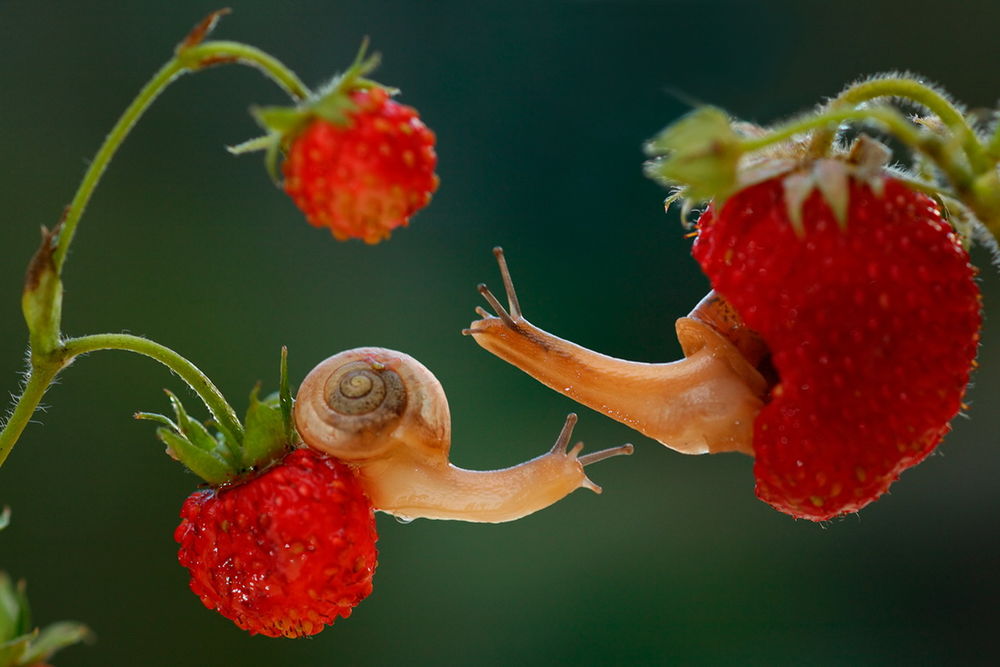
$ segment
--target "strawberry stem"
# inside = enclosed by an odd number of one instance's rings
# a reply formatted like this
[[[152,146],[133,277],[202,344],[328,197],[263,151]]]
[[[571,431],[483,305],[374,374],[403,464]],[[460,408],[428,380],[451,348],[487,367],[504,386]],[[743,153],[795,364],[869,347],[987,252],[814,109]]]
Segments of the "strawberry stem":
[[[827,105],[826,109],[830,111],[847,107],[856,107],[865,102],[888,97],[905,99],[925,108],[936,117],[959,139],[973,169],[978,173],[987,169],[990,161],[972,128],[961,111],[944,94],[913,78],[889,74],[873,78],[851,85]],[[835,129],[828,128],[815,133],[809,149],[813,155],[821,156],[826,155],[835,136]]]
[[[56,270],[60,273],[80,219],[109,162],[143,113],[167,86],[179,76],[188,72],[195,72],[213,65],[235,63],[257,67],[284,89],[295,101],[307,98],[311,93],[295,74],[275,58],[254,47],[242,43],[226,41],[210,41],[181,50],[157,72],[144,87],[118,120],[93,159],[67,211],[53,256]]]
[[[62,270],[80,219],[107,166],[137,121],[166,87],[181,75],[216,65],[235,63],[256,67],[280,86],[297,102],[313,95],[292,71],[272,56],[252,46],[232,41],[202,41],[224,12],[216,12],[205,18],[178,46],[173,57],[147,83],[119,118],[91,162],[72,200],[55,230],[43,233],[42,246],[29,267],[22,304],[31,337],[30,364],[23,389],[0,432],[0,466],[4,462],[30,420],[51,382],[76,356],[100,349],[120,349],[142,354],[163,363],[185,380],[202,399],[221,428],[238,438],[242,438],[243,428],[231,407],[207,376],[186,359],[168,348],[145,338],[123,334],[101,334],[66,340],[61,337]]]
[[[974,177],[965,166],[955,160],[955,156],[946,151],[939,137],[912,124],[896,110],[888,107],[873,107],[861,109],[831,109],[816,115],[810,115],[795,119],[772,130],[764,136],[744,140],[741,144],[741,150],[745,153],[759,150],[813,130],[824,131],[849,121],[874,121],[912,149],[928,157],[938,166],[958,193],[968,192]]]
[[[235,412],[220,391],[208,377],[189,360],[167,347],[156,342],[142,337],[128,334],[96,334],[66,340],[63,347],[67,362],[80,355],[99,350],[122,350],[144,355],[166,366],[184,380],[200,397],[213,417],[220,425],[238,438],[243,435],[243,428]]]
[[[244,430],[235,412],[223,395],[207,376],[191,362],[176,352],[152,340],[129,334],[95,334],[66,340],[43,359],[33,359],[27,382],[21,395],[4,428],[0,433],[0,466],[4,462],[23,430],[29,422],[36,409],[55,376],[78,356],[100,350],[123,350],[143,355],[155,360],[166,366],[185,381],[200,397],[217,423],[238,439],[242,438]]]

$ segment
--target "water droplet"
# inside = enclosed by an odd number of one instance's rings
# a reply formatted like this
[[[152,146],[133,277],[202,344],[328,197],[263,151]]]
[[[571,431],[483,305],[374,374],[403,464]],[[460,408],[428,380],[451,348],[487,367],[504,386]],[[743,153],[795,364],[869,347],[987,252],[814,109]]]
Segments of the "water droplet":
[[[406,525],[412,523],[414,518],[401,515],[393,515],[396,521],[401,524]]]

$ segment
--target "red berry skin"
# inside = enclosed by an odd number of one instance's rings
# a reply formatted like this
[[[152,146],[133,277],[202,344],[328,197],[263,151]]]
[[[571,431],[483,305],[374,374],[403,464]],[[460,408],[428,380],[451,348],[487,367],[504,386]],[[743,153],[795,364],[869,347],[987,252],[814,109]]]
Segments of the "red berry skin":
[[[425,126],[414,109],[391,100],[384,89],[374,88],[350,92],[351,101],[357,106],[348,114],[348,124],[340,126],[316,117],[292,142],[283,165],[286,192],[314,226],[327,227],[338,240],[356,238],[372,244],[388,238],[393,229],[407,225],[410,217],[428,203],[439,182],[434,172],[437,162],[434,133]]]
[[[969,259],[934,201],[893,179],[885,178],[882,196],[851,178],[846,226],[842,228],[817,190],[808,197],[803,207],[804,235],[796,236],[788,217],[781,177],[750,186],[729,198],[719,212],[711,208],[702,215],[693,253],[715,289],[727,299],[769,346],[778,379],[754,424],[755,476],[757,497],[792,516],[819,521],[859,510],[885,492],[903,470],[921,461],[935,448],[959,409],[979,343],[980,295]]]
[[[198,491],[185,500],[175,538],[180,545],[179,562],[191,572],[190,587],[208,608],[214,609],[251,634],[292,637],[316,634],[339,617],[347,617],[359,602],[371,593],[377,555],[375,544],[377,538],[373,509],[351,469],[339,461],[305,449],[298,449],[257,477],[231,487]]]

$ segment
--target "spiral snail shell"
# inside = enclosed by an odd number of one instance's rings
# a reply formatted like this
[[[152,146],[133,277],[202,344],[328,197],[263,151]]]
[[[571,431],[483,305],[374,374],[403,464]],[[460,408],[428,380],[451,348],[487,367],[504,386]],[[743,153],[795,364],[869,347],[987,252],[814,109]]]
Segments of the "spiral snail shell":
[[[303,379],[294,406],[295,427],[306,445],[353,465],[375,509],[409,519],[421,517],[495,523],[516,519],[550,505],[581,486],[600,491],[585,475],[582,467],[602,459],[631,452],[631,444],[580,456],[582,444],[567,448],[576,416],[571,415],[550,452],[514,467],[492,471],[468,471],[452,465],[448,460],[450,445],[450,412],[442,386],[430,371],[410,355],[382,348],[368,347],[341,352],[320,363]]]

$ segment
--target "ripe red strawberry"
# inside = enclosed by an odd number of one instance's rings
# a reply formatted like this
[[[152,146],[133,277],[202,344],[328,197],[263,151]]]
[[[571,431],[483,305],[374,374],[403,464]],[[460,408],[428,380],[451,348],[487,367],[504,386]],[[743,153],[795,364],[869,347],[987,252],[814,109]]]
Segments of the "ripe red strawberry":
[[[208,608],[215,609],[251,634],[292,637],[316,634],[339,617],[348,617],[354,607],[371,592],[376,559],[374,511],[352,471],[345,464],[307,449],[298,449],[258,476],[228,487],[198,491],[185,501],[175,539],[180,543],[179,560],[191,573],[191,588]]]
[[[692,252],[714,287],[766,341],[778,379],[754,424],[756,495],[778,509],[797,517],[822,520],[860,509],[886,491],[901,471],[921,461],[935,448],[959,409],[979,341],[980,297],[968,256],[933,200],[887,177],[881,194],[851,177],[845,219],[841,225],[819,190],[812,191],[802,206],[802,233],[797,233],[789,217],[784,176],[747,187],[728,198],[720,209],[710,207],[698,222],[699,234]]]
[[[423,123],[414,109],[391,100],[385,88],[373,87],[349,92],[349,98],[354,107],[346,113],[346,121],[338,123],[316,116],[293,138],[284,163],[285,189],[313,226],[328,227],[337,239],[359,238],[370,244],[388,238],[394,228],[407,225],[410,217],[428,203],[437,186],[435,136]]]
[[[182,521],[175,532],[180,563],[191,572],[190,588],[204,603],[252,634],[293,637],[316,634],[340,616],[347,617],[355,605],[371,593],[376,562],[374,509],[353,469],[338,460],[305,448],[293,448],[298,439],[292,423],[292,403],[283,351],[279,394],[260,401],[254,389],[243,424],[229,410],[215,409],[214,434],[187,413],[178,398],[168,392],[173,408],[173,418],[145,412],[136,416],[162,424],[156,432],[170,454],[211,485],[187,497],[181,512]]]

